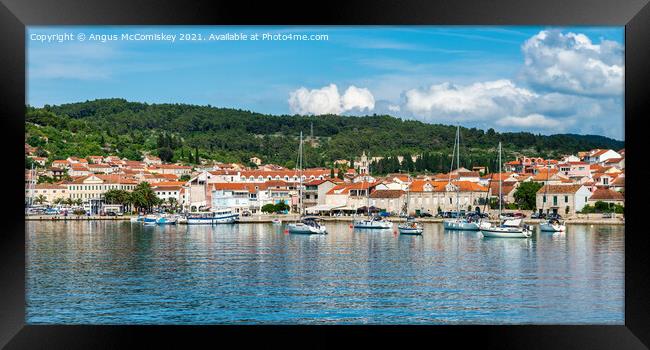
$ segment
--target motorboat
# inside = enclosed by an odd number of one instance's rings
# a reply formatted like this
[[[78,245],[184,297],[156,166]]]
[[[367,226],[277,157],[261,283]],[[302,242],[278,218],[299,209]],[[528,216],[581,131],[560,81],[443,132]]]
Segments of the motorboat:
[[[553,218],[545,221],[546,222],[540,223],[540,231],[545,232],[564,232],[566,228],[564,224],[562,223],[557,219]]]
[[[390,229],[393,227],[393,223],[391,221],[385,220],[380,217],[372,217],[374,218],[355,220],[352,227],[362,229]]]
[[[239,214],[235,213],[229,208],[219,209],[215,211],[207,212],[203,212],[189,213],[184,220],[179,221],[179,223],[190,224],[188,225],[199,224],[209,225],[220,224],[230,224],[235,223],[239,221]]]
[[[177,224],[178,220],[179,219],[175,216],[171,215],[161,215],[163,216],[159,216],[156,220],[156,224],[161,225],[173,225]]]
[[[295,234],[327,234],[326,226],[320,224],[319,219],[311,217],[305,217],[299,222],[291,223],[287,225],[288,233]]]
[[[274,218],[272,221],[272,224],[276,225],[280,225],[282,224],[282,220],[278,218]]]
[[[400,234],[417,235],[421,235],[423,232],[423,228],[421,224],[417,222],[414,218],[409,217],[404,223],[398,225],[398,230]]]

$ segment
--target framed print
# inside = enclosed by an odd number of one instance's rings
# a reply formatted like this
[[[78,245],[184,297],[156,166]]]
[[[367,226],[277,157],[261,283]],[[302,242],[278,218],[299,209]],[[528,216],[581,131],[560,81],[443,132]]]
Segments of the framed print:
[[[7,188],[6,230],[3,236],[2,341],[8,348],[41,347],[81,348],[131,346],[131,338],[182,345],[185,339],[232,338],[248,345],[255,341],[298,344],[303,340],[331,345],[368,335],[374,342],[403,344],[406,339],[444,339],[465,347],[478,343],[501,348],[648,348],[647,238],[642,227],[645,192],[643,151],[650,9],[646,1],[626,2],[471,3],[363,2],[324,4],[319,12],[282,4],[146,2],[2,2],[2,99]]]

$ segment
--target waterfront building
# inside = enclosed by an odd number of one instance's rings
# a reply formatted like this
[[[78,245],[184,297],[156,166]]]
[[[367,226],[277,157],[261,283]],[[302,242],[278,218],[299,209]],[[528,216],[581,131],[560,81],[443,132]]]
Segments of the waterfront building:
[[[326,204],[326,193],[337,185],[334,182],[328,179],[324,179],[322,180],[313,180],[303,184],[304,188],[303,193],[303,204],[306,209],[314,206]]]
[[[61,185],[55,184],[42,183],[33,185],[32,198],[36,198],[40,195],[44,196],[46,201],[47,202],[43,204],[53,204],[57,198],[65,199],[69,198],[68,191],[66,187]],[[27,187],[25,193],[26,197],[30,195]]]
[[[406,191],[401,190],[384,189],[386,190],[379,190],[373,191],[370,195],[370,205],[379,208],[383,209],[388,212],[393,214],[398,215],[404,210],[406,202]]]
[[[581,210],[587,203],[592,194],[589,188],[585,185],[573,184],[564,184],[560,185],[552,184],[546,184],[536,192],[536,207],[541,213],[543,207],[546,213],[556,213],[562,215],[572,215]]]
[[[617,191],[613,190],[609,188],[597,188],[592,194],[587,203],[592,206],[599,201],[616,205],[624,205],[624,195]]]
[[[514,193],[515,193],[521,182],[515,180],[515,181],[509,180],[511,181],[506,181],[502,182],[501,195],[502,193],[502,200],[504,204],[515,203]],[[498,201],[499,195],[499,184],[498,180],[493,182],[490,182],[489,187],[489,198],[496,198]]]
[[[442,211],[455,211],[458,206],[463,210],[474,210],[479,206],[483,204],[488,193],[488,188],[483,186],[478,183],[467,181],[442,181],[420,180],[414,180],[409,189],[409,202],[408,206],[417,212],[425,212],[434,215],[438,213],[438,208]]]
[[[70,198],[75,199],[81,199],[85,204],[91,200],[98,200],[103,199],[103,194],[107,191],[112,189],[132,191],[136,187],[137,183],[135,180],[124,178],[123,176],[111,174],[112,175],[106,175],[92,174],[94,175],[82,176],[70,182],[63,183],[62,186],[66,187]]]
[[[169,202],[170,198],[174,200],[177,203],[181,203],[180,191],[184,183],[185,182],[171,181],[166,182],[159,182],[152,185],[152,189],[157,196],[159,198],[165,202]]]

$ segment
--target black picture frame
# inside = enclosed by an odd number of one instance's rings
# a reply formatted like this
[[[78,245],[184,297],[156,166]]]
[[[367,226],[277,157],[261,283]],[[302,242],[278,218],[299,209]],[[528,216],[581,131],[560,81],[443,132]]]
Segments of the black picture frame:
[[[650,7],[647,0],[626,1],[604,0],[554,0],[527,2],[512,0],[472,1],[467,0],[431,1],[404,0],[330,1],[325,4],[234,1],[104,1],[0,0],[0,120],[3,135],[0,139],[4,156],[5,202],[3,230],[0,234],[0,344],[12,348],[106,348],[134,346],[140,340],[187,347],[187,340],[206,340],[217,346],[223,339],[236,340],[238,347],[258,342],[283,346],[300,346],[302,338],[319,347],[338,346],[351,337],[371,343],[407,346],[422,341],[430,345],[451,344],[455,347],[476,346],[491,348],[559,349],[574,348],[605,349],[641,349],[650,347],[650,261],[648,232],[641,226],[648,190],[644,183],[647,165],[643,160],[646,130],[644,120],[648,115],[650,76]],[[19,150],[24,146],[25,73],[25,27],[31,25],[186,24],[378,25],[393,24],[485,25],[606,25],[625,26],[625,137],[627,160],[626,178],[625,293],[625,326],[619,326],[356,326],[352,327],[334,326],[243,326],[152,327],[148,326],[41,326],[25,325],[25,236],[23,207],[16,205],[24,196],[23,158]]]

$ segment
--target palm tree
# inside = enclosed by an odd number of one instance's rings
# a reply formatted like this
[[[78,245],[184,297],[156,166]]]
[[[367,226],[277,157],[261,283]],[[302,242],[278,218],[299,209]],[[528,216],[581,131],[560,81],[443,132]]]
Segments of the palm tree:
[[[53,204],[58,205],[65,204],[65,199],[60,197],[58,197],[53,200]]]
[[[176,199],[177,198],[169,197],[167,201],[168,201],[170,208],[172,211],[176,211],[176,210],[178,203]]]
[[[47,201],[47,199],[44,195],[40,194],[34,198],[33,201],[34,203],[38,204],[42,204]]]

